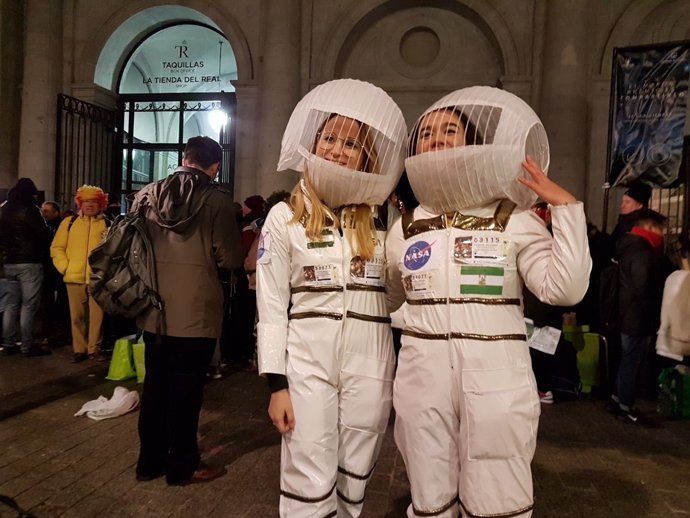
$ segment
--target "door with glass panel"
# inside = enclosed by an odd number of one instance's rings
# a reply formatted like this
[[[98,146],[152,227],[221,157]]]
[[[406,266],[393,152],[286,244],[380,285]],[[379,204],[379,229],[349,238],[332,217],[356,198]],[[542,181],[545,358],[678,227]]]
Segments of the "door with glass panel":
[[[232,190],[234,181],[235,130],[234,125],[235,93],[186,93],[188,94],[121,95],[120,100],[121,127],[120,138],[122,153],[122,190],[125,195],[130,195],[149,183],[162,179],[173,172],[181,163],[182,155],[186,141],[193,136],[208,136],[219,142],[224,152],[218,181]]]

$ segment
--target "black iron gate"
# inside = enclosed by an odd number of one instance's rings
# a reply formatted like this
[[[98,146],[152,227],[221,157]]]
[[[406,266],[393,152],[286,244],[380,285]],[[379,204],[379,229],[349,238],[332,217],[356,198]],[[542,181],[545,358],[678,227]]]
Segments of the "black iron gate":
[[[108,192],[119,196],[121,183],[119,163],[115,154],[117,139],[117,113],[69,96],[59,94],[57,102],[57,117],[55,199],[64,209],[73,208],[73,196],[77,188],[83,184],[96,185]]]

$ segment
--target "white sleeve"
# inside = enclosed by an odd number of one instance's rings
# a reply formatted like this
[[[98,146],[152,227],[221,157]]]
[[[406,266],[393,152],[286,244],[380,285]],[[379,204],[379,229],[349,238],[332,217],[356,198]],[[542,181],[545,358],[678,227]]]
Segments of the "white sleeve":
[[[386,240],[386,257],[387,279],[387,304],[389,313],[392,313],[401,307],[405,300],[405,294],[402,281],[402,275],[399,267],[399,263],[403,252],[404,242],[401,218],[398,218],[388,232]]]
[[[259,374],[272,373],[286,375],[287,336],[288,328],[288,308],[290,300],[290,258],[288,236],[288,223],[293,214],[285,203],[280,203],[271,209],[262,229],[257,256],[256,274],[257,278],[257,307],[259,318],[257,334],[258,368]]]
[[[588,247],[586,220],[582,201],[578,203],[551,207],[553,238],[536,215],[530,211],[520,212],[516,240],[518,251],[517,262],[518,270],[529,290],[543,302],[552,305],[571,306],[581,301],[588,287],[592,262]]]

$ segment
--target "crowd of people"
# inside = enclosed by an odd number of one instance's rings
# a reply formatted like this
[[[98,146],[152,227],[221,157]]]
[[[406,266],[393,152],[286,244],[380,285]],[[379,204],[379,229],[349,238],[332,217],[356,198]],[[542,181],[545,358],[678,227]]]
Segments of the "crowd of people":
[[[615,332],[623,351],[611,390],[610,411],[634,423],[641,420],[634,406],[636,379],[658,329],[664,281],[673,268],[664,255],[664,216],[648,208],[650,188],[637,182],[624,194],[619,223],[610,238],[587,221],[583,203],[546,176],[550,159],[545,131],[536,113],[516,95],[491,87],[464,88],[441,98],[420,116],[409,135],[401,111],[386,92],[368,83],[343,78],[317,86],[298,103],[285,130],[278,168],[302,173],[294,191],[250,196],[238,207],[229,191],[214,182],[223,155],[220,145],[206,136],[188,140],[181,165],[166,178],[147,186],[134,196],[131,212],[143,216],[154,257],[161,306],[151,306],[135,319],[145,342],[146,375],[139,418],[140,451],[135,476],[142,482],[165,476],[169,485],[205,482],[222,476],[224,469],[201,463],[196,433],[206,377],[228,361],[265,376],[270,393],[269,416],[281,436],[280,516],[359,516],[391,412],[395,408],[395,439],[406,466],[412,498],[407,516],[531,516],[533,505],[531,468],[541,404],[555,401],[549,379],[555,361],[574,362],[574,349],[561,336],[553,359],[545,359],[528,348],[524,316],[559,329],[563,313],[574,310],[581,322],[600,332],[599,277],[613,258],[616,268]],[[75,192],[76,214],[64,215],[53,201],[36,206],[36,186],[22,177],[0,212],[4,352],[36,356],[51,352],[34,339],[34,318],[41,305],[43,318],[56,331],[67,300],[74,361],[103,360],[103,312],[90,294],[88,256],[109,232],[108,197],[99,187],[83,186]]]

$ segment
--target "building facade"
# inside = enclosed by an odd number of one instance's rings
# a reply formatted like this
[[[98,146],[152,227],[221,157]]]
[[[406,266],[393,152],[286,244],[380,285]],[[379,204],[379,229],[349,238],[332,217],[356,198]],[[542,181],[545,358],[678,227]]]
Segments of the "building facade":
[[[4,122],[0,128],[0,187],[10,187],[18,176],[30,176],[49,198],[65,195],[55,176],[60,163],[60,111],[56,100],[60,93],[116,113],[116,139],[124,148],[122,185],[135,174],[159,175],[174,162],[177,144],[195,132],[214,132],[199,116],[183,111],[213,101],[209,109],[231,106],[231,120],[224,122],[232,171],[229,178],[238,200],[255,193],[266,195],[278,188],[291,189],[297,175],[275,172],[282,133],[296,101],[313,86],[334,78],[349,77],[370,81],[385,89],[400,104],[409,126],[428,105],[451,90],[478,84],[499,86],[520,96],[536,110],[547,129],[552,153],[550,175],[586,203],[591,220],[601,222],[608,128],[611,61],[614,47],[690,39],[690,0],[219,0],[211,2],[204,0],[0,0],[0,100]],[[67,147],[67,154],[85,157],[86,169],[102,162],[119,172],[119,158],[94,160],[101,151],[96,142],[86,151]],[[153,95],[147,105],[159,111],[138,115],[142,130],[130,123],[136,104],[122,105],[129,94]],[[192,53],[192,46],[206,40],[205,60]],[[137,152],[146,153],[146,164],[137,167]],[[224,93],[224,101],[198,94]]]

